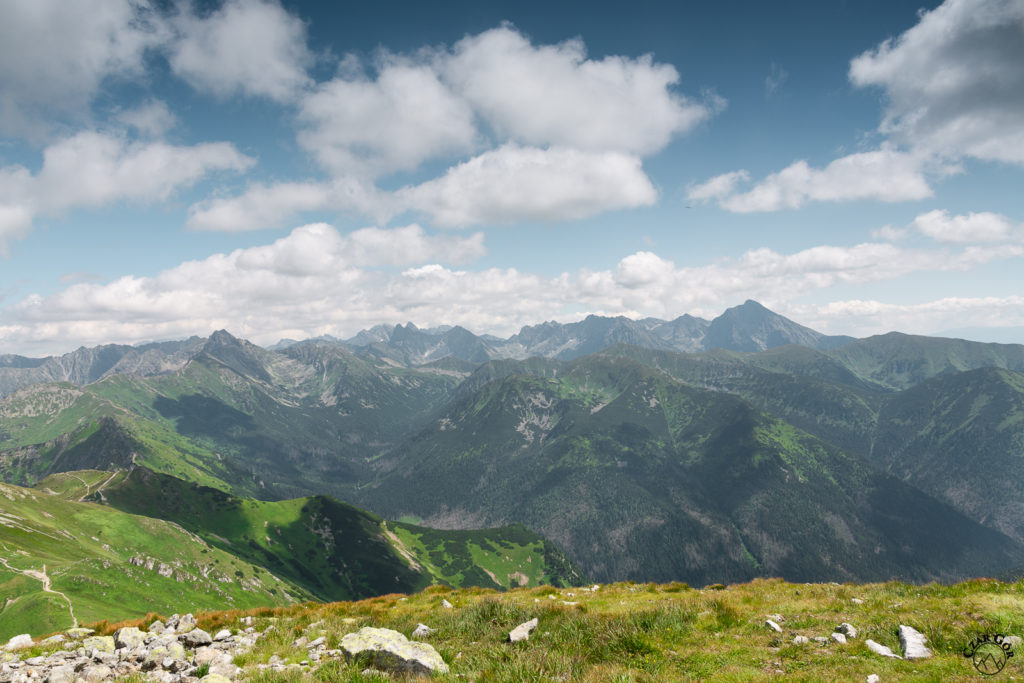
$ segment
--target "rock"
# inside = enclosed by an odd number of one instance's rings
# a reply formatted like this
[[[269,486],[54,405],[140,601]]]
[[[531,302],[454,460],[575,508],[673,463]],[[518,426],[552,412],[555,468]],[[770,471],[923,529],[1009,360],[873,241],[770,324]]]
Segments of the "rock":
[[[231,679],[221,674],[213,673],[209,673],[199,680],[208,683],[231,683]]]
[[[82,640],[82,646],[88,652],[94,650],[104,653],[113,653],[116,649],[114,637],[110,636],[90,636]]]
[[[513,643],[528,640],[530,633],[537,627],[539,622],[537,618],[523,623],[518,626],[509,633],[509,642]]]
[[[66,638],[66,636],[62,634],[57,634],[41,641],[41,644],[46,645],[56,645],[62,643]]]
[[[210,647],[199,647],[194,653],[194,664],[199,665],[211,662],[219,657],[222,653],[217,649]]]
[[[1004,637],[1003,641],[1011,646],[1015,650],[1020,650],[1022,645],[1022,637],[1014,635]]]
[[[125,648],[132,649],[143,643],[147,635],[137,628],[133,627],[125,627],[117,630],[114,634],[115,648]]]
[[[216,674],[232,679],[236,678],[240,670],[234,663],[234,659],[231,654],[223,653],[210,663],[209,674]]]
[[[177,633],[186,633],[196,628],[197,626],[193,614],[189,613],[181,617],[178,621],[174,629]]]
[[[310,650],[326,647],[326,637],[320,636],[307,644],[306,648]]]
[[[866,679],[866,683],[880,683],[880,679],[878,675],[876,674],[870,674]]]
[[[821,636],[816,636],[813,640],[818,644],[822,646],[826,645],[829,641],[829,639],[825,637]]]
[[[110,679],[114,676],[112,669],[104,665],[88,665],[78,675],[88,683],[98,683]]]
[[[30,634],[20,634],[10,639],[3,649],[7,651],[12,651],[25,648],[30,647],[34,644],[34,642]]]
[[[870,639],[865,640],[865,645],[873,652],[882,656],[903,659],[898,654],[893,653],[891,649],[876,642]]]
[[[855,627],[848,623],[844,622],[839,625],[835,630],[839,633],[843,634],[849,638],[856,638],[858,632]]]
[[[95,633],[94,629],[80,627],[76,627],[67,630],[65,633],[68,637],[75,639],[81,639],[94,634]]]
[[[835,632],[831,634],[830,639],[834,642],[841,644],[847,644],[847,639],[845,634],[839,632]]]
[[[177,638],[188,647],[193,648],[211,644],[213,640],[209,633],[201,629],[195,628],[181,635]]]
[[[780,625],[774,621],[770,619],[765,619],[764,626],[769,629],[778,633],[782,633],[782,629]]]
[[[391,629],[364,627],[355,633],[350,633],[343,636],[339,645],[347,660],[366,658],[369,663],[377,667],[416,674],[448,673],[448,666],[434,648],[428,644],[410,641],[402,634]]]
[[[908,660],[922,659],[931,657],[931,652],[925,645],[926,637],[911,626],[899,625],[899,639],[904,658]]]
[[[454,604],[450,603],[447,599],[442,599],[442,607],[446,609],[452,609]]]
[[[159,620],[156,620],[148,626],[148,631],[153,634],[159,634],[163,633],[167,629],[164,623]]]
[[[185,659],[185,651],[184,647],[177,639],[174,635],[169,634],[160,636],[149,644],[145,660],[151,662],[159,662],[168,657],[175,659],[181,660]]]
[[[796,645],[802,645],[809,644],[810,640],[808,637],[802,635],[798,635],[794,637],[792,642]]]
[[[411,635],[411,638],[424,638],[429,636],[436,631],[425,624],[419,623]]]
[[[863,599],[856,598],[852,598],[851,601],[854,605],[855,604],[859,605],[864,603]]]
[[[73,683],[76,677],[75,670],[73,666],[65,664],[54,667],[49,670],[49,674],[46,678],[46,683]]]
[[[216,633],[213,637],[213,641],[219,642],[227,640],[231,638],[232,634],[229,629],[222,629]]]

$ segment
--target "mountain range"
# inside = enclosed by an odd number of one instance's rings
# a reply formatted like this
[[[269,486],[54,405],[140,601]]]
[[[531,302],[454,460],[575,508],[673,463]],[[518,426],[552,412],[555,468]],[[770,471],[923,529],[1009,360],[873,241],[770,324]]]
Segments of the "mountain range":
[[[108,486],[106,505],[178,523],[215,547],[224,535],[191,509],[260,507],[301,498],[330,509],[325,495],[414,527],[458,531],[521,524],[557,545],[568,558],[559,576],[710,583],[777,575],[796,581],[901,579],[920,582],[1017,573],[1024,567],[1024,347],[890,333],[860,340],[822,335],[748,301],[709,322],[686,315],[671,321],[591,317],[577,323],[533,325],[504,340],[454,327],[419,330],[410,324],[369,329],[348,340],[320,338],[262,348],[221,331],[207,338],[143,347],[105,347],[38,361],[5,356],[0,371],[8,395],[0,400],[0,479],[27,487],[55,474],[86,469],[130,472],[125,481],[184,482],[121,498]],[[270,561],[267,546],[238,556],[296,582],[302,571]],[[180,487],[201,487],[178,507],[153,502],[181,498]],[[307,582],[304,589],[317,596],[329,594]],[[78,368],[55,377],[56,368]]]

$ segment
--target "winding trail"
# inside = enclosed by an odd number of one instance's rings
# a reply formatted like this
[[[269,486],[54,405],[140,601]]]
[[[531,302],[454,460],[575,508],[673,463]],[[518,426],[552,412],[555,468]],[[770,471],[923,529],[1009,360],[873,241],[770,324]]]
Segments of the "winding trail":
[[[72,601],[63,593],[52,589],[50,577],[46,573],[46,568],[44,563],[42,571],[33,570],[29,569],[23,570],[10,566],[6,558],[0,557],[0,564],[2,564],[9,570],[24,575],[42,582],[43,587],[43,591],[59,595],[66,601],[73,624],[73,627],[77,627],[78,623],[73,611]]]

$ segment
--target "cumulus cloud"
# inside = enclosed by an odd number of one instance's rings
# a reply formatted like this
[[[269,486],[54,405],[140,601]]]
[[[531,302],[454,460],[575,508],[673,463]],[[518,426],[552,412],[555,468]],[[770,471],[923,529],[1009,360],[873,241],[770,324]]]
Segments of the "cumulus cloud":
[[[68,3],[58,0],[10,0],[0,4],[0,134],[43,135],[54,119],[64,116],[79,119],[87,118],[90,103],[105,79],[113,77],[133,78],[143,74],[145,50],[160,45],[166,36],[161,23],[146,3],[139,0],[112,2],[105,0],[82,0]]]
[[[965,215],[951,215],[948,210],[934,210],[919,215],[906,227],[885,226],[872,232],[875,237],[891,241],[903,240],[913,234],[920,234],[939,242],[958,244],[978,244],[1014,241],[1024,241],[1024,224],[1016,224],[1005,216],[989,212],[969,213]]]
[[[614,152],[587,152],[569,148],[538,149],[507,144],[449,169],[444,176],[397,192],[399,200],[403,205],[430,215],[438,226],[456,227],[530,220],[552,222],[577,219],[610,210],[649,205],[655,203],[657,192],[643,171],[640,159],[630,155]]]
[[[696,186],[692,199],[717,202],[725,209],[737,212],[772,211],[799,207],[810,201],[845,201],[865,199],[888,201],[918,200],[932,195],[929,179],[959,171],[959,160],[969,157],[1024,165],[1024,54],[1024,4],[1016,0],[948,0],[933,11],[921,12],[919,23],[894,39],[890,39],[850,61],[849,80],[857,87],[878,86],[885,91],[887,102],[879,131],[886,139],[879,149],[838,158],[819,170],[801,160],[757,182],[747,191],[737,191],[735,180],[746,179],[742,171],[723,175]]]
[[[33,216],[40,214],[53,215],[77,207],[96,207],[119,201],[155,201],[167,199],[174,191],[191,185],[212,172],[226,170],[241,171],[256,163],[229,143],[209,143],[190,146],[176,146],[161,142],[131,142],[120,136],[87,131],[56,142],[44,150],[42,168],[35,176],[21,166],[0,167],[0,249],[5,249],[9,240],[23,235],[30,229]]]
[[[223,327],[265,345],[282,337],[303,338],[327,333],[345,337],[375,324],[414,321],[417,325],[460,324],[474,331],[506,335],[544,319],[574,320],[589,312],[610,315],[674,317],[684,313],[715,316],[725,307],[752,297],[799,321],[836,332],[840,313],[790,303],[836,286],[888,281],[915,272],[963,272],[1002,260],[1024,256],[1024,245],[1016,243],[918,248],[871,242],[850,246],[823,245],[786,254],[763,247],[705,265],[681,267],[651,251],[638,251],[609,268],[546,276],[510,268],[474,269],[456,266],[484,255],[483,235],[432,235],[416,224],[391,229],[370,227],[345,235],[323,223],[300,227],[275,242],[180,264],[153,277],[126,276],[109,283],[80,282],[49,296],[32,295],[3,309],[0,345],[24,353],[61,351],[77,345],[183,337]],[[947,324],[939,325],[940,313],[934,314],[925,330],[955,327],[959,318],[950,312]],[[890,319],[865,314],[864,329]],[[906,325],[893,325],[903,330],[916,331]]]
[[[176,35],[167,45],[168,59],[173,72],[197,89],[221,96],[237,94],[265,97],[284,102],[291,102],[299,91],[312,83],[305,70],[314,61],[306,45],[306,27],[300,19],[288,13],[277,0],[227,0],[221,7],[206,16],[195,15],[192,5],[187,5],[182,13],[170,21]]]
[[[918,24],[894,39],[887,40],[851,61],[850,81],[859,87],[878,86],[886,92],[887,106],[880,130],[900,144],[954,158],[967,157],[1024,164],[1024,34],[1024,4],[1016,0],[948,0],[932,11],[923,13]]]
[[[888,149],[852,154],[833,161],[821,169],[813,168],[804,160],[795,162],[781,171],[771,174],[744,192],[735,191],[740,182],[750,177],[745,170],[724,174],[692,188],[688,195],[691,200],[704,201],[715,199],[727,210],[742,213],[799,208],[811,201],[847,201],[861,199],[871,199],[890,202],[924,199],[933,195],[932,191],[922,170],[921,160],[915,156]]]
[[[349,68],[347,73],[323,84],[302,100],[299,117],[305,126],[299,135],[299,142],[332,173],[357,173],[374,175],[402,170],[412,170],[429,158],[470,151],[475,146],[476,132],[473,111],[465,100],[452,93],[429,65],[413,63],[409,60],[389,56],[384,58],[376,79],[372,81],[357,69]]]
[[[119,122],[135,130],[141,135],[156,138],[160,138],[177,124],[176,118],[164,101],[156,99],[151,99],[137,107],[117,112],[114,118]]]
[[[501,137],[536,146],[561,145],[587,150],[610,150],[643,155],[661,150],[676,133],[686,132],[713,114],[724,101],[707,102],[693,101],[672,90],[680,78],[674,66],[655,63],[649,54],[635,59],[612,55],[600,60],[587,59],[584,43],[578,38],[555,45],[535,46],[517,30],[506,26],[463,39],[438,62],[444,78],[474,106]]]

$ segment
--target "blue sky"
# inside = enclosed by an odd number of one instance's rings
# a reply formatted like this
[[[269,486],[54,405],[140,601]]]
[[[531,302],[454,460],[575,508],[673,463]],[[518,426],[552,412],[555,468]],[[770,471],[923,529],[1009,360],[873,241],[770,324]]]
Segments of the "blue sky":
[[[207,334],[221,327],[259,343],[327,334],[345,337],[378,323],[452,324],[503,336],[542,320],[572,321],[590,313],[671,318],[687,313],[709,318],[749,298],[824,332],[864,336],[894,329],[915,333],[955,332],[983,340],[1024,342],[1024,3],[1019,0],[579,3],[327,3],[294,1],[16,0],[0,5],[0,353],[43,355],[106,342],[132,343]]]

